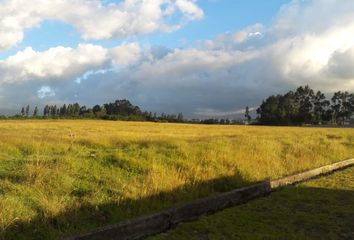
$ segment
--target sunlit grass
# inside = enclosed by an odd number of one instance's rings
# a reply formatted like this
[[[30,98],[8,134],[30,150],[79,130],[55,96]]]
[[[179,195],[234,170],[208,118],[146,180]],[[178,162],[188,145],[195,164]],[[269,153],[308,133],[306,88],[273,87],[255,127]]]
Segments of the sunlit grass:
[[[115,122],[87,120],[74,120],[72,121],[0,121],[0,235],[3,239],[53,238],[100,226],[162,209],[194,199],[266,179],[275,178],[352,157],[354,156],[354,129],[289,128],[285,127],[219,126],[128,122]]]

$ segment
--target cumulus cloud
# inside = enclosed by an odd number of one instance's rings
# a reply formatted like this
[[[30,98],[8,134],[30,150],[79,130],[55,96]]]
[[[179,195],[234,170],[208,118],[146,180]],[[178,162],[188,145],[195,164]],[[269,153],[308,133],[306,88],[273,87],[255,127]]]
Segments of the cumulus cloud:
[[[43,52],[38,52],[29,47],[22,51],[20,51],[14,55],[0,61],[0,75],[1,83],[16,83],[33,80],[41,80],[46,81],[56,79],[60,80],[65,79],[71,79],[89,70],[102,66],[107,60],[107,54],[108,50],[100,46],[89,44],[81,44],[75,49],[68,47],[59,47],[51,48]]]
[[[23,40],[25,29],[39,27],[41,22],[45,20],[57,20],[74,26],[80,33],[84,39],[99,39],[122,38],[131,36],[151,33],[157,31],[167,32],[176,30],[186,21],[201,19],[204,14],[196,2],[196,0],[126,0],[116,4],[112,3],[104,6],[100,0],[52,0],[48,1],[42,0],[0,0],[0,50],[11,48]],[[176,15],[181,12],[181,19],[174,24],[168,24],[167,19]]]
[[[352,1],[342,1],[348,7],[345,11],[333,1],[308,1],[304,10],[302,10],[306,13],[303,17],[300,13],[296,18],[290,14],[290,19],[296,23],[300,23],[299,27],[293,27],[288,24],[289,19],[283,23],[281,28],[277,25],[280,20],[277,20],[274,28],[268,31],[276,36],[268,45],[262,46],[265,54],[273,65],[272,68],[276,70],[280,75],[280,80],[289,83],[293,85],[308,84],[328,92],[340,89],[354,90],[353,78],[342,81],[344,69],[339,70],[339,64],[341,68],[349,68],[348,65],[352,65],[351,50],[354,45],[354,41],[352,37],[354,34],[354,20],[348,21],[349,16],[353,17],[354,5]],[[299,5],[290,4],[288,8],[282,10],[286,12],[303,7],[303,1],[295,1]],[[317,19],[311,24],[309,10],[313,14],[313,18]],[[308,23],[307,26],[301,24],[305,18]],[[343,15],[337,15],[337,9]],[[323,19],[322,23],[317,18]],[[284,17],[281,12],[280,16]]]
[[[255,51],[244,52],[240,51],[205,50],[201,50],[193,48],[191,49],[177,49],[169,53],[163,58],[147,62],[143,62],[135,71],[131,77],[138,80],[140,79],[145,82],[161,82],[161,84],[194,84],[199,85],[206,81],[217,81],[217,79],[212,79],[217,75],[221,75],[226,77],[230,76],[232,69],[236,66],[253,59],[257,58],[259,53]]]
[[[257,24],[226,34],[221,34],[194,47],[179,49],[168,49],[161,47],[143,48],[136,43],[130,43],[108,49],[95,45],[81,45],[76,48],[56,48],[43,52],[37,52],[30,48],[0,62],[0,71],[6,81],[4,88],[11,88],[14,81],[36,93],[43,85],[55,90],[55,95],[50,98],[59,101],[75,101],[79,99],[87,104],[109,101],[119,98],[128,98],[145,109],[160,112],[183,112],[188,116],[206,117],[211,116],[237,115],[246,106],[256,106],[270,94],[281,93],[304,83],[328,93],[338,90],[354,91],[354,8],[354,2],[350,0],[342,0],[340,4],[333,0],[293,0],[282,8],[270,26]],[[188,19],[202,18],[202,12],[198,13],[196,2],[192,1],[173,1],[174,5],[167,4],[161,11],[162,16],[168,16],[178,8]],[[131,0],[118,5],[113,5],[112,9],[119,8],[133,9],[141,1]],[[146,11],[155,11],[153,1],[143,1],[152,4]],[[105,11],[111,7],[104,6]],[[132,23],[131,28],[137,28]],[[8,96],[2,91],[2,96]],[[67,81],[77,79],[81,81]]]
[[[115,48],[111,49],[110,54],[111,59],[112,57],[113,64],[118,65],[127,65],[135,63],[141,58],[142,52],[140,46],[136,43],[131,43],[129,44],[124,44]]]
[[[232,37],[234,42],[237,43],[242,43],[246,41],[251,38],[258,38],[262,37],[263,34],[261,32],[263,29],[263,25],[259,24],[255,24],[235,33]]]
[[[194,107],[193,114],[200,115],[224,113],[236,114],[233,109],[240,109],[246,105],[257,106],[266,95],[282,92],[300,85],[308,84],[313,87],[328,93],[339,90],[354,90],[353,58],[354,40],[354,5],[353,1],[345,0],[339,4],[333,0],[323,1],[314,0],[300,1],[295,0],[282,7],[272,24],[266,27],[258,24],[247,27],[243,30],[232,33],[219,35],[214,39],[208,40],[197,49],[187,49],[175,50],[159,60],[142,64],[132,77],[136,79],[144,79],[141,84],[147,89],[151,89],[147,82],[159,89],[164,85],[169,97],[174,94],[178,99],[178,94],[184,95],[189,91],[188,103]]]
[[[202,10],[196,5],[196,0],[176,0],[176,5],[182,13],[186,15],[189,19],[199,19],[203,18],[204,14]]]
[[[99,45],[87,44],[80,44],[75,48],[61,46],[52,48],[42,52],[33,50],[30,46],[12,56],[0,61],[0,85],[7,84],[20,84],[29,81],[41,81],[45,82],[64,81],[74,80],[78,83],[86,79],[95,74],[104,74],[109,71],[114,71],[115,68],[127,66],[136,63],[144,55],[138,43],[129,43],[108,49]]]
[[[55,91],[48,86],[42,86],[37,92],[37,94],[38,98],[42,99],[48,97],[54,97],[55,95]]]
[[[331,78],[332,77],[340,78],[346,80],[353,80],[354,78],[354,46],[344,51],[338,50],[333,53],[329,59],[328,64],[328,74]]]

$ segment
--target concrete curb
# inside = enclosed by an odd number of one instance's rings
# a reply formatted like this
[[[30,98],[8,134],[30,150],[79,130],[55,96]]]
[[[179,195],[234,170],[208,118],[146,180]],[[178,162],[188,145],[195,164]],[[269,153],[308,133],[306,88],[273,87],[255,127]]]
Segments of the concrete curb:
[[[331,164],[301,173],[282,178],[275,180],[270,181],[271,188],[272,190],[276,190],[278,188],[293,184],[294,184],[308,180],[322,175],[331,173],[338,170],[346,168],[352,166],[354,166],[354,159],[350,159]]]
[[[275,180],[262,182],[261,183],[238,189],[218,195],[194,201],[186,204],[180,207],[174,208],[154,214],[130,220],[117,224],[104,227],[79,235],[67,238],[63,238],[63,240],[135,240],[155,234],[160,233],[172,228],[179,223],[195,220],[201,216],[219,211],[226,208],[238,205],[269,194],[274,191],[282,187],[301,182],[348,167],[354,166],[354,159],[350,159],[343,161],[328,165],[301,173]]]

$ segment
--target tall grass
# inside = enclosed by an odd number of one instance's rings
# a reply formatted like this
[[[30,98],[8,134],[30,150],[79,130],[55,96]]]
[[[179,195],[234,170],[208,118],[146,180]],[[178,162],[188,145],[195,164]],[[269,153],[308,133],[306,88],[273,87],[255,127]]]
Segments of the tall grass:
[[[0,238],[6,239],[53,238],[111,223],[155,211],[191,200],[270,178],[275,178],[348,158],[354,156],[354,129],[342,129],[233,126],[216,126],[127,122],[112,122],[88,120],[52,121],[0,121]]]

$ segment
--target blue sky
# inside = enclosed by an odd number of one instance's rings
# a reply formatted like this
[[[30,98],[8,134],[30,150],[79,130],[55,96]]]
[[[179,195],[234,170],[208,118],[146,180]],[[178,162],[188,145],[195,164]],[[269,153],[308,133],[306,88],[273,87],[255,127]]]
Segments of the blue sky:
[[[336,0],[161,0],[90,1],[86,0],[55,0],[44,3],[38,0],[27,1],[0,0],[0,110],[9,111],[26,104],[42,106],[48,103],[58,104],[76,101],[88,105],[110,101],[120,98],[128,98],[148,111],[182,112],[191,117],[205,117],[234,116],[242,112],[247,105],[255,109],[267,95],[282,92],[306,83],[327,93],[342,89],[352,90],[354,75],[352,69],[354,58],[353,22],[354,2],[350,0],[342,0],[339,5]]]
[[[220,34],[230,32],[234,32],[250,25],[257,23],[261,23],[265,25],[270,24],[280,7],[290,1],[286,0],[274,0],[270,1],[258,0],[199,0],[199,6],[204,10],[205,16],[203,20],[188,23],[181,29],[175,32],[167,33],[154,33],[150,35],[129,37],[130,38],[102,40],[95,41],[91,40],[84,40],[80,38],[80,34],[70,25],[59,21],[47,20],[43,21],[39,27],[26,30],[25,37],[23,41],[16,47],[7,51],[0,53],[2,58],[10,55],[28,46],[38,51],[43,51],[51,47],[62,46],[74,47],[80,43],[85,42],[99,44],[106,47],[111,47],[126,41],[137,41],[143,44],[158,45],[170,48],[183,47],[190,45],[194,45],[196,41],[210,39]],[[119,1],[109,1],[112,2],[121,2]]]

